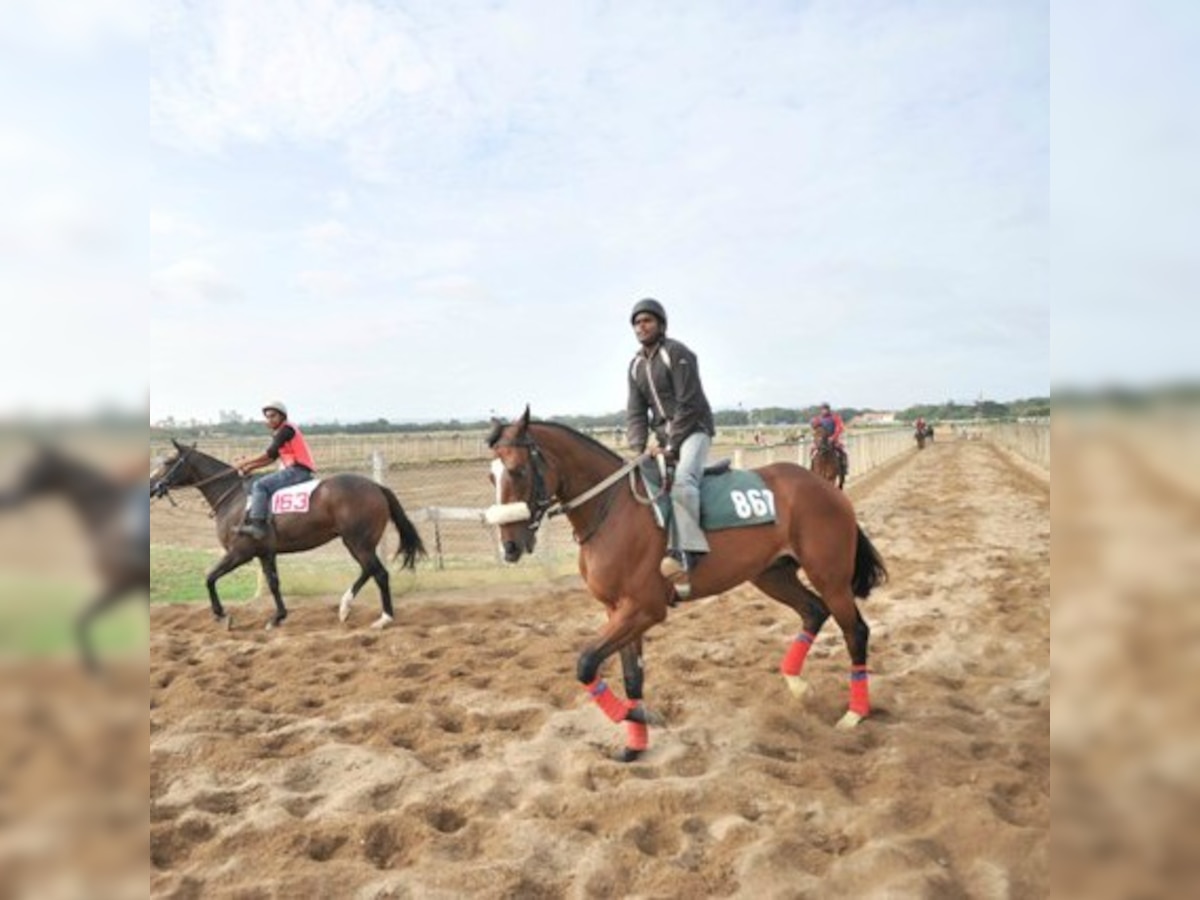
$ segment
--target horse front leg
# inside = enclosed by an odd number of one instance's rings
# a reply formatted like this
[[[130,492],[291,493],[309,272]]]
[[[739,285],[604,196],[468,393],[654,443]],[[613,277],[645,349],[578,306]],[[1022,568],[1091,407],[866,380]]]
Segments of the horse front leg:
[[[224,625],[227,629],[232,628],[232,617],[226,614],[218,595],[216,587],[216,582],[230,572],[235,570],[248,561],[252,557],[249,553],[229,551],[206,575],[206,586],[209,596],[213,616],[216,622]]]
[[[276,609],[275,615],[269,620],[265,626],[267,630],[282,625],[288,614],[282,598],[275,554],[267,553],[260,557],[260,563],[262,571],[267,581]]]
[[[610,613],[608,622],[595,642],[584,649],[577,660],[577,678],[599,708],[614,723],[629,722],[642,727],[631,731],[627,736],[630,742],[617,759],[621,761],[636,759],[648,747],[648,732],[642,731],[647,724],[647,716],[640,703],[644,677],[640,654],[640,640],[645,631],[665,618],[665,605],[623,601]],[[600,667],[608,657],[621,650],[627,688],[637,695],[625,700],[619,698],[599,675]],[[624,651],[627,647],[631,653],[627,657]]]
[[[626,747],[616,758],[622,762],[631,762],[636,760],[648,749],[649,741],[648,727],[651,722],[651,715],[643,706],[645,673],[641,637],[620,649],[620,655],[628,709],[625,720],[626,734]]]

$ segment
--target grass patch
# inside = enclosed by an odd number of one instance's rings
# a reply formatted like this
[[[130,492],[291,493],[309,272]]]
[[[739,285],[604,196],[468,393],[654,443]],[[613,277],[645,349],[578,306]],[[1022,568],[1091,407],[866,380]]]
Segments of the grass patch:
[[[95,589],[87,584],[53,579],[0,575],[0,657],[49,657],[77,653],[75,626],[77,618],[92,598]],[[92,643],[98,654],[105,655],[143,650],[147,647],[148,624],[144,596],[131,595],[93,621],[90,631]]]
[[[438,569],[432,559],[419,561],[417,571],[402,570],[396,561],[389,564],[390,587],[394,598],[415,592],[428,592],[508,585],[528,585],[553,580],[579,571],[573,554],[548,554],[544,559],[534,556],[513,567],[493,562],[481,562],[478,557],[443,556],[443,568]],[[151,545],[150,601],[174,603],[207,602],[208,597],[204,582],[205,574],[220,557],[220,552],[161,545]],[[316,553],[279,556],[277,562],[284,599],[305,596],[339,596],[352,585],[358,573],[357,564],[348,557]],[[221,600],[236,603],[253,599],[258,589],[260,567],[256,560],[222,578],[218,585]],[[371,601],[379,596],[373,581],[369,581],[359,594],[359,600]],[[262,593],[269,595],[264,583]]]
[[[221,552],[151,544],[150,602],[192,602],[209,600],[204,577],[221,556]],[[254,596],[259,568],[256,562],[251,562],[222,579],[217,586],[223,601],[239,602],[250,599]]]

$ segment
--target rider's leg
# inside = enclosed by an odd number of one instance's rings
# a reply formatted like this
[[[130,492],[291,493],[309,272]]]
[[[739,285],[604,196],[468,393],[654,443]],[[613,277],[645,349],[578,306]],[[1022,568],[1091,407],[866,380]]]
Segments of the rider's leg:
[[[712,440],[710,436],[702,432],[697,432],[688,437],[681,446],[671,496],[673,511],[676,527],[677,545],[676,549],[684,551],[691,557],[708,552],[709,546],[700,524],[700,485]],[[691,559],[685,559],[685,566],[690,567]]]
[[[250,494],[250,506],[246,516],[245,522],[236,529],[238,533],[260,540],[266,536],[266,521],[268,502],[272,489],[269,485],[269,480],[273,478],[276,473],[255,477],[251,482],[249,490]]]
[[[251,488],[251,506],[245,523],[238,528],[238,532],[260,540],[266,536],[266,523],[270,496],[281,488],[309,480],[313,476],[306,468],[292,466],[284,468],[253,480]]]

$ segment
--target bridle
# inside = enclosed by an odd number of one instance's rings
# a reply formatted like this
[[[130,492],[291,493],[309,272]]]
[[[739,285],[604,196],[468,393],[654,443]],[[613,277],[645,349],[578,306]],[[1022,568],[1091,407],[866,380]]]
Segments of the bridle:
[[[528,521],[527,529],[535,535],[544,520],[568,513],[604,493],[628,474],[631,479],[631,489],[638,466],[648,457],[644,453],[627,462],[614,472],[584,492],[567,501],[556,501],[547,490],[545,472],[549,465],[535,440],[527,434],[519,438],[497,440],[490,446],[522,448],[529,452],[532,484],[529,500],[495,505],[485,510],[485,523],[497,525]],[[606,504],[584,536],[577,537],[578,543],[583,543],[594,534],[607,514],[611,504]],[[635,488],[634,496],[641,501]]]
[[[163,476],[159,478],[151,488],[151,495],[156,498],[169,497],[169,492],[175,485],[170,482],[172,478],[195,449],[195,444],[182,449],[177,458]],[[238,469],[231,467],[187,486],[199,489],[209,484],[219,481],[232,475],[238,475]],[[218,509],[227,497],[237,488],[239,484],[235,483],[211,504],[214,510]]]

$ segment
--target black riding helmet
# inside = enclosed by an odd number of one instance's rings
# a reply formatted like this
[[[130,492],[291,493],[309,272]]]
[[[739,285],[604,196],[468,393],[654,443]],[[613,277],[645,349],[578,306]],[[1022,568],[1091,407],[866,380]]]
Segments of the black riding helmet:
[[[638,315],[644,313],[649,313],[658,318],[664,330],[667,326],[667,316],[664,308],[658,301],[652,298],[646,298],[637,302],[633,308],[630,317],[631,325]]]

